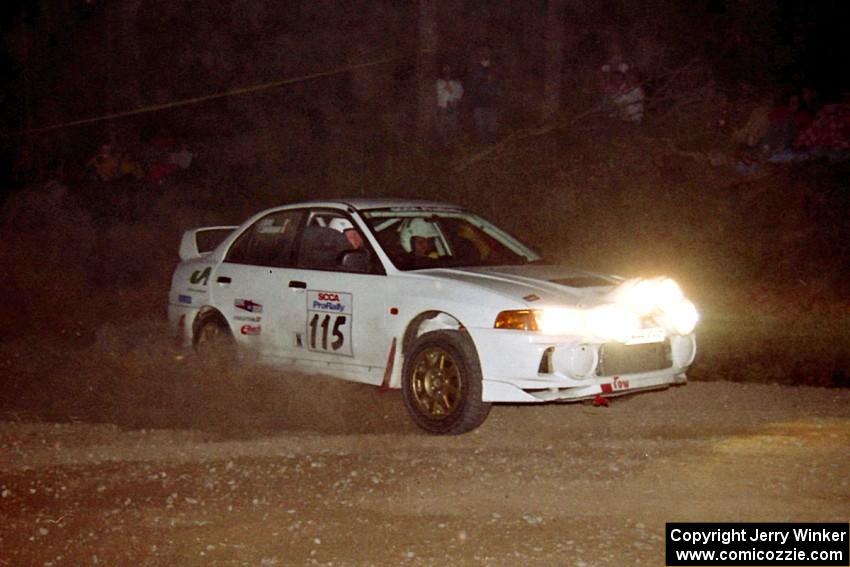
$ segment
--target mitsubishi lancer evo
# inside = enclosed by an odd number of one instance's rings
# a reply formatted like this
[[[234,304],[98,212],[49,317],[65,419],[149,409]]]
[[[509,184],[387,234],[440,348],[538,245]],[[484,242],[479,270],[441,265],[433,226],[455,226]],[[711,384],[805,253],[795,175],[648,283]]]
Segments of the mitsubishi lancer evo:
[[[492,403],[537,403],[585,400],[663,388],[684,383],[697,349],[694,335],[699,313],[674,280],[664,277],[625,279],[546,263],[531,247],[479,216],[451,204],[419,201],[353,199],[285,205],[260,212],[239,226],[204,227],[185,232],[180,245],[180,263],[173,274],[168,306],[169,322],[181,341],[203,357],[234,350],[237,360],[248,360],[400,390],[412,421],[431,434],[460,434],[478,427],[486,419]]]

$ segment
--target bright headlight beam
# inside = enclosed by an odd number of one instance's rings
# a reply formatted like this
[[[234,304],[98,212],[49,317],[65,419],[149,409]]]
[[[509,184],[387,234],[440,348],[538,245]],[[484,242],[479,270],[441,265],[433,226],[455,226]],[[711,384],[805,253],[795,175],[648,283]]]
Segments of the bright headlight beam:
[[[699,315],[695,306],[692,302],[683,299],[674,307],[667,311],[670,323],[679,334],[686,335],[691,333],[694,329],[699,319]]]
[[[618,304],[628,308],[641,317],[649,316],[658,310],[667,311],[678,305],[684,298],[683,292],[679,286],[673,279],[665,277],[646,279],[637,278],[623,282],[612,294],[614,301]]]
[[[612,339],[624,342],[636,331],[640,328],[640,321],[638,316],[630,311],[614,305],[601,305],[588,311],[586,317],[587,330],[591,335],[605,339]]]
[[[640,321],[638,316],[632,312],[614,304],[607,304],[588,309],[552,308],[545,308],[538,315],[538,327],[544,334],[553,335],[571,335],[608,340],[626,341],[630,337],[640,328]]]
[[[699,319],[699,315],[694,304],[687,300],[678,284],[668,276],[649,279],[634,279],[625,281],[606,298],[612,302],[585,309],[561,307],[548,307],[534,312],[538,330],[548,335],[570,335],[628,342],[642,327],[642,321],[646,322],[650,317],[657,325],[661,325],[671,332],[686,335],[693,331]]]
[[[555,335],[583,335],[585,331],[584,319],[583,312],[577,309],[561,308],[547,308],[542,311],[538,318],[538,327],[544,334]]]
[[[664,278],[657,284],[656,293],[656,305],[664,311],[668,311],[676,306],[684,300],[684,295],[678,284],[673,280],[669,278]]]

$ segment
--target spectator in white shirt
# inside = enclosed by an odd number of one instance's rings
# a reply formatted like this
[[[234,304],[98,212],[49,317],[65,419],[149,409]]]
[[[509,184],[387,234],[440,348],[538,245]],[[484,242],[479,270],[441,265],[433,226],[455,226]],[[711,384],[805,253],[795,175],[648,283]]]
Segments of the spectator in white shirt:
[[[445,146],[458,142],[459,130],[459,107],[464,92],[462,84],[452,76],[452,68],[447,64],[442,66],[440,74],[436,82],[437,105],[436,112],[436,129],[440,143]]]

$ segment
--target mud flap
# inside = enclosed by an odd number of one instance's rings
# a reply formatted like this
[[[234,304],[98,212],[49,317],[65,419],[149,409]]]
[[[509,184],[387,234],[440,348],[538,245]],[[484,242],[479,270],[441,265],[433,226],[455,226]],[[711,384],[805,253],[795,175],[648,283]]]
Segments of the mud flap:
[[[378,389],[379,393],[384,393],[390,390],[389,385],[393,369],[396,350],[396,338],[394,337],[392,341],[388,356],[387,364],[385,370],[382,382]]]
[[[175,338],[175,347],[179,350],[183,350],[186,345],[186,313],[181,314],[177,325],[178,329],[177,334]]]

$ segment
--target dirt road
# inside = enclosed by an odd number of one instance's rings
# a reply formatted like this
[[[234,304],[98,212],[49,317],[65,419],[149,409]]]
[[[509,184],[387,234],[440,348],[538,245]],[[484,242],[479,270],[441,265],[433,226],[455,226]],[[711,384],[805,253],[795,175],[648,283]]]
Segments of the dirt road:
[[[697,382],[680,388],[613,400],[609,408],[586,405],[496,406],[482,429],[460,437],[442,438],[421,434],[406,421],[397,392],[379,396],[363,385],[340,386],[372,402],[372,424],[353,434],[303,426],[245,438],[189,430],[121,429],[112,425],[7,421],[0,424],[0,565],[598,565],[663,564],[664,524],[669,521],[847,521],[850,508],[850,390]]]

